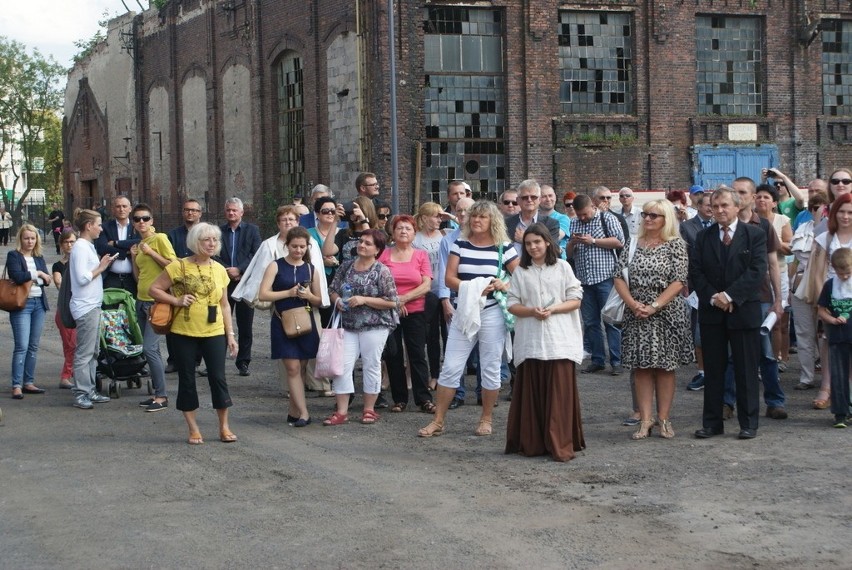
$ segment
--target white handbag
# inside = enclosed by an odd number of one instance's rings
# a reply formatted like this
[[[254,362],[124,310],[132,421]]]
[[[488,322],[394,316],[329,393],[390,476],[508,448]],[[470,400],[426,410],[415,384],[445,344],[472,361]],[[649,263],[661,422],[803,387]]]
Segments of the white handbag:
[[[616,326],[621,325],[624,319],[625,304],[614,285],[602,309],[602,318],[605,323]],[[622,275],[625,282],[629,287],[628,272],[628,267],[635,253],[636,243],[637,240],[631,240],[627,263],[622,271]]]

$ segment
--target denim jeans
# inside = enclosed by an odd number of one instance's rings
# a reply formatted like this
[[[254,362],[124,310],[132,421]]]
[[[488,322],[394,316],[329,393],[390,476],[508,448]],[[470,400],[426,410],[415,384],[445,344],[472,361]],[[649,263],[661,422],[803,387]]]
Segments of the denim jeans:
[[[613,279],[609,279],[592,285],[583,285],[583,297],[581,305],[581,312],[585,335],[589,342],[592,364],[603,366],[606,362],[606,357],[602,327],[601,312],[613,287]],[[621,329],[605,323],[606,339],[609,351],[610,364],[614,367],[621,364]]]
[[[145,358],[148,364],[155,396],[158,397],[167,397],[165,379],[165,373],[163,360],[160,351],[160,337],[147,322],[149,309],[154,302],[137,300],[136,305],[137,319],[140,329],[143,334],[143,349]]]
[[[785,395],[780,384],[778,364],[771,345],[771,335],[761,335],[761,348],[760,375],[764,390],[764,401],[767,407],[785,407]],[[736,389],[732,363],[729,361],[725,376],[725,384],[724,403],[734,408],[736,400]],[[764,317],[768,312],[770,307],[769,303],[762,303]]]
[[[13,311],[9,313],[14,340],[14,346],[12,360],[12,387],[18,387],[34,383],[37,355],[45,317],[45,313],[42,298],[28,298],[25,307],[19,311]]]

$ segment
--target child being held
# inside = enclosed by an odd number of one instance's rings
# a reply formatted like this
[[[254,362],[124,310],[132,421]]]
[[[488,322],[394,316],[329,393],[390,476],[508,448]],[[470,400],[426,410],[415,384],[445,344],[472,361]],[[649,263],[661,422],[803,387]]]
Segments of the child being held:
[[[850,413],[850,393],[849,372],[852,361],[852,303],[852,249],[841,248],[832,253],[830,261],[836,275],[825,282],[818,300],[818,317],[825,323],[828,341],[831,384],[831,412],[835,415],[834,428],[846,428],[852,420]]]

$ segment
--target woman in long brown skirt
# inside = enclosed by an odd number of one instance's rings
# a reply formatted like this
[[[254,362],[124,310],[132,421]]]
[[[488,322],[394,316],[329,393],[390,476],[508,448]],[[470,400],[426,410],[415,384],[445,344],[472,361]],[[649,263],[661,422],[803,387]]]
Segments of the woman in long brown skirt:
[[[575,370],[576,365],[582,362],[582,328],[579,310],[582,297],[582,287],[568,263],[557,258],[557,249],[547,228],[537,223],[527,228],[523,238],[524,245],[519,266],[512,278],[508,299],[509,312],[516,316],[513,356],[517,369],[508,421],[506,453],[518,453],[526,456],[551,455],[556,461],[567,461],[575,458],[575,452],[585,448]]]

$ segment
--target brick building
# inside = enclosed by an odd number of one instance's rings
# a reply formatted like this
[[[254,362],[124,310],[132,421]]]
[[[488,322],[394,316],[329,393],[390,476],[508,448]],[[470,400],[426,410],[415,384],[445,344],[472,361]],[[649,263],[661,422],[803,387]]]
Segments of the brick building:
[[[443,198],[448,180],[463,178],[478,192],[490,197],[530,176],[551,183],[559,190],[586,190],[597,184],[643,188],[685,188],[694,183],[712,186],[740,175],[757,176],[762,166],[778,166],[802,184],[850,161],[852,130],[852,4],[838,0],[736,0],[572,2],[561,0],[498,0],[470,3],[398,0],[394,3],[400,203],[404,211],[419,201]],[[384,196],[390,193],[388,14],[383,0],[172,0],[162,9],[112,20],[106,45],[70,73],[66,107],[66,182],[76,204],[125,192],[175,213],[183,196],[199,197],[215,216],[228,195],[242,196],[256,217],[324,182],[346,198],[354,194],[353,180],[361,169],[378,173]]]

